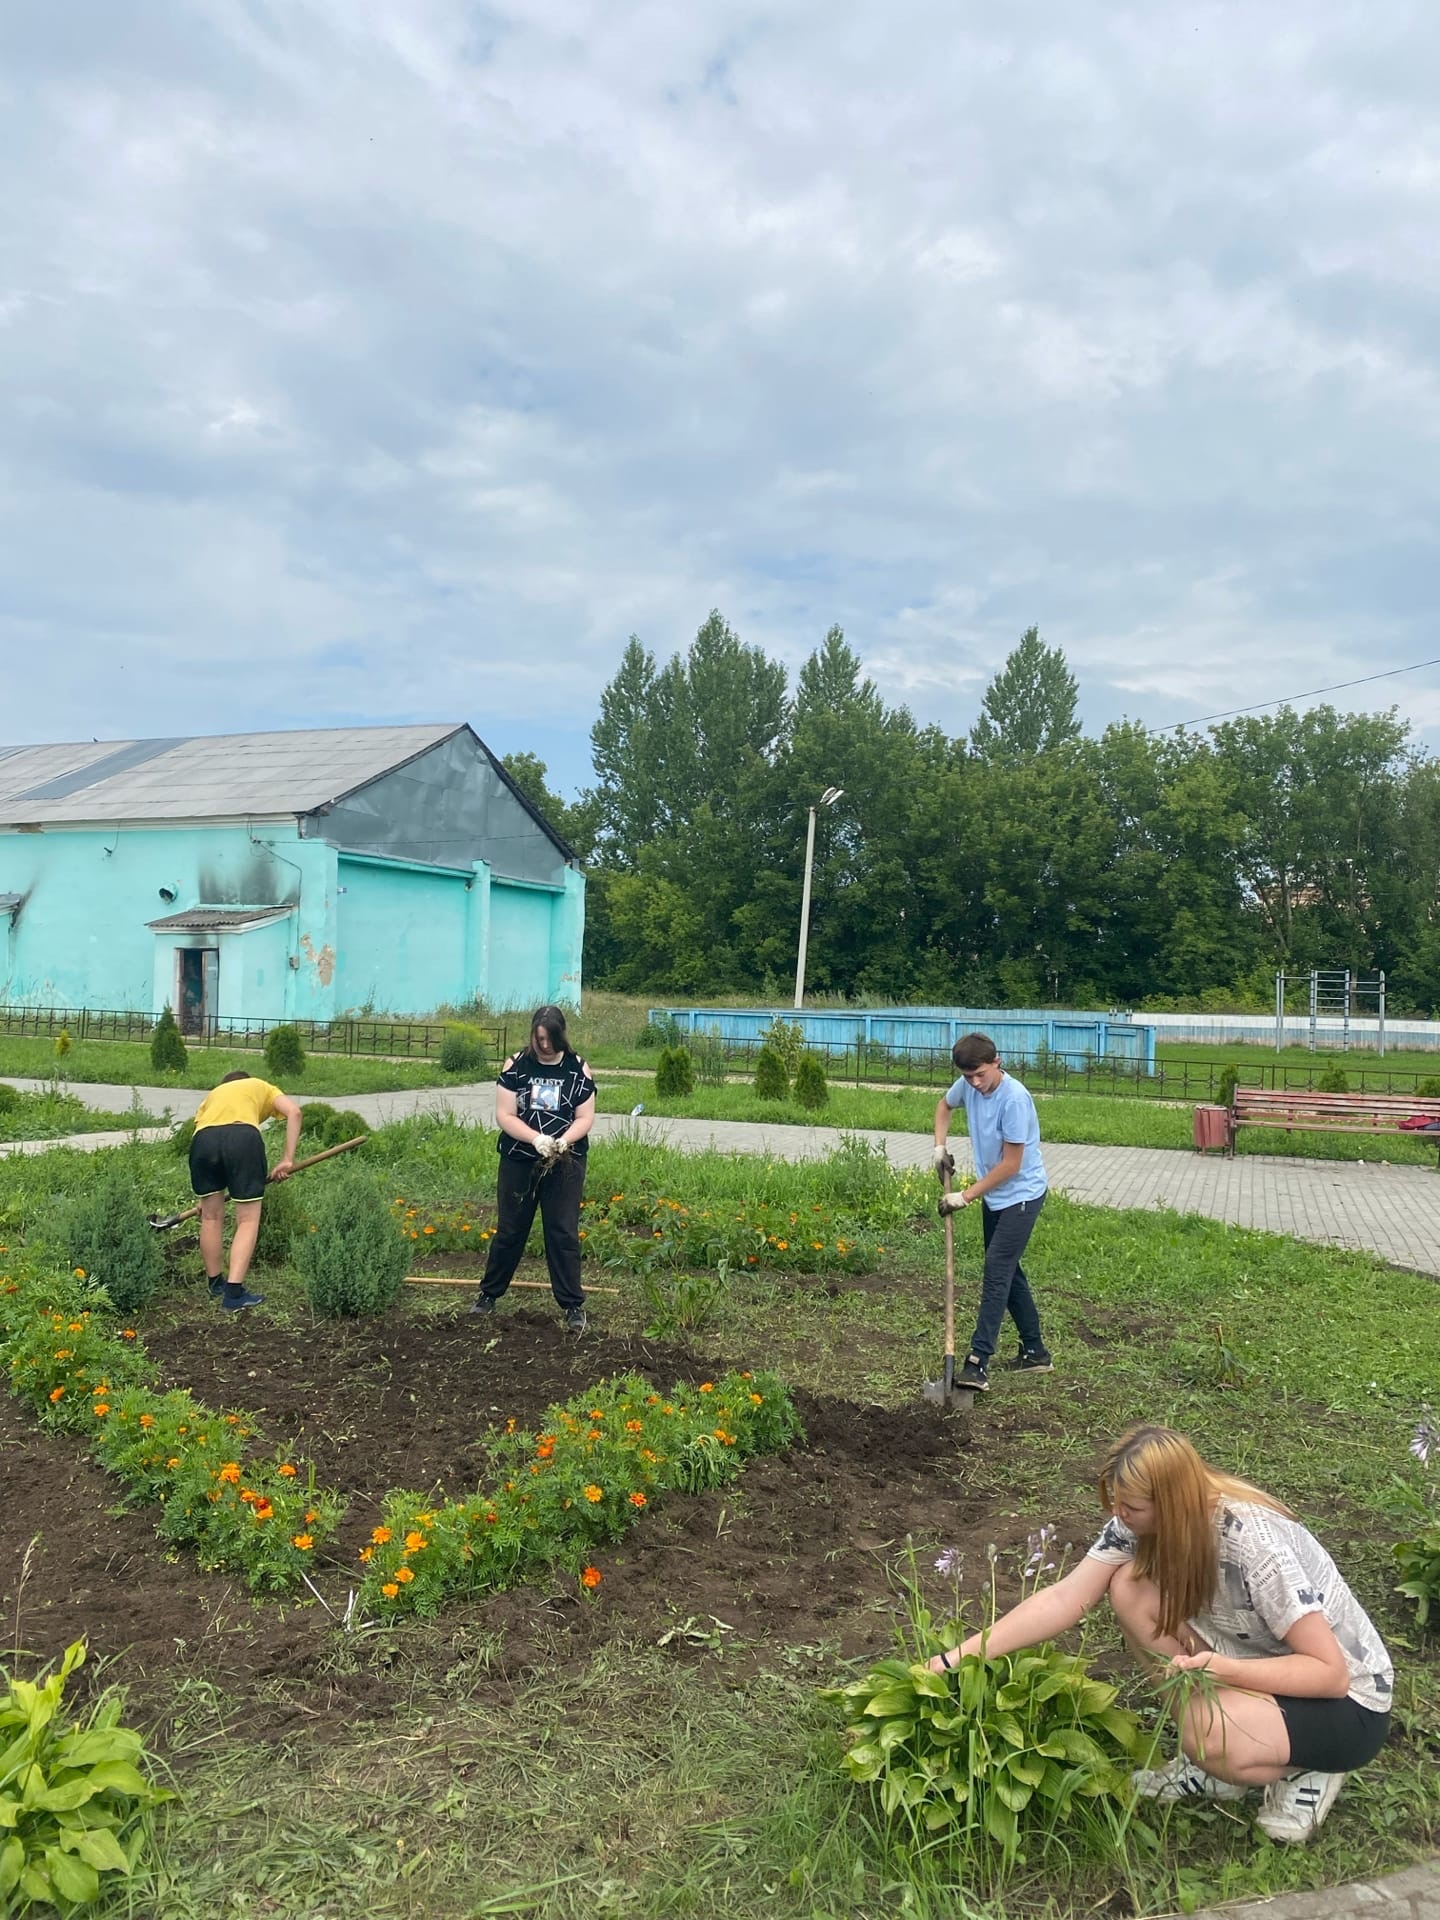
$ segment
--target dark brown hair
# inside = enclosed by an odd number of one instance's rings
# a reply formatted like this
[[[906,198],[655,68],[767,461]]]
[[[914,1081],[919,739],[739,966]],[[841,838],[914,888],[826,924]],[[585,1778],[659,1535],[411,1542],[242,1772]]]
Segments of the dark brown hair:
[[[988,1036],[978,1033],[972,1033],[961,1037],[954,1045],[952,1052],[952,1060],[957,1072],[972,1072],[997,1060],[998,1051],[994,1042]]]
[[[230,1072],[223,1076],[220,1085],[254,1077],[249,1070],[238,1069]]]
[[[552,1004],[536,1007],[530,1022],[530,1037],[532,1044],[536,1028],[541,1026],[546,1030],[552,1049],[563,1054],[569,1049],[566,1017],[562,1009]]]

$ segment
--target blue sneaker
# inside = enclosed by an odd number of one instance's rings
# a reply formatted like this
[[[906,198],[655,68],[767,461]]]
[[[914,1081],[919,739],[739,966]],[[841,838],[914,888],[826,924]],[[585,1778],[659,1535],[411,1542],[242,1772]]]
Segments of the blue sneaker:
[[[264,1297],[248,1291],[243,1285],[233,1288],[227,1283],[224,1288],[221,1303],[222,1309],[228,1311],[237,1311],[263,1304]]]
[[[223,1296],[227,1284],[223,1276],[213,1276],[208,1278],[208,1288],[211,1297],[218,1300]]]

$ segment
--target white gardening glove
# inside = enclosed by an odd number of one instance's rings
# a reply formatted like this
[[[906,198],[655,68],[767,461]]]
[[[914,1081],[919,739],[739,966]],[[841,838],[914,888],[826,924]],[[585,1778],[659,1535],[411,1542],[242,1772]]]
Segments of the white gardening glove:
[[[956,1164],[948,1147],[944,1142],[933,1147],[932,1164],[937,1177],[942,1179],[948,1174],[953,1176]]]
[[[559,1140],[542,1132],[537,1132],[531,1143],[538,1156],[544,1161],[548,1161],[556,1155],[560,1148]]]
[[[967,1203],[965,1194],[960,1191],[941,1195],[938,1205],[938,1211],[941,1217],[957,1212],[965,1207]]]

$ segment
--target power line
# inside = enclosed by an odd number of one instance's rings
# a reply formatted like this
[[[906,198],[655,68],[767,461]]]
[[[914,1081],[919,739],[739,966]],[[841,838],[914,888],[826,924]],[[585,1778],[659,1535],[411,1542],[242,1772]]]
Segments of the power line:
[[[1305,692],[1277,698],[1191,720],[1146,729],[1147,733],[1167,732],[1183,728],[1191,728],[1285,704],[1359,686],[1440,665],[1440,657],[1396,669],[1388,670]]]

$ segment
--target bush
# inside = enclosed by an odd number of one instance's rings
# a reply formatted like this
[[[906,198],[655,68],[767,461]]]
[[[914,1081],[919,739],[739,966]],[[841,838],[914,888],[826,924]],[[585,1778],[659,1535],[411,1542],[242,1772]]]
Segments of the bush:
[[[783,1065],[787,1081],[796,1073],[804,1046],[804,1030],[799,1022],[788,1022],[778,1013],[761,1035],[762,1047],[769,1047],[777,1053]]]
[[[439,1062],[442,1071],[451,1074],[477,1076],[487,1071],[491,1063],[490,1050],[486,1037],[478,1028],[457,1022],[446,1026]]]
[[[649,1018],[636,1038],[636,1047],[641,1050],[656,1050],[684,1045],[685,1036],[678,1021],[672,1016],[665,1016],[659,1019]]]
[[[357,1138],[368,1138],[372,1130],[370,1124],[353,1110],[342,1110],[335,1113],[328,1126],[324,1143],[326,1147],[340,1145]]]
[[[175,1020],[171,1007],[167,1004],[153,1030],[150,1043],[150,1056],[152,1067],[162,1073],[184,1073],[188,1066],[188,1052]]]
[[[374,1178],[359,1168],[345,1167],[324,1183],[312,1208],[312,1231],[300,1236],[293,1249],[292,1258],[304,1281],[311,1308],[323,1318],[355,1317],[382,1313],[398,1296],[408,1270],[410,1249]]]
[[[285,1024],[272,1029],[265,1040],[264,1055],[268,1071],[276,1080],[303,1075],[305,1065],[305,1056],[298,1031],[293,1025]]]
[[[717,1029],[711,1029],[691,1035],[690,1051],[696,1084],[705,1087],[719,1087],[725,1084],[728,1064],[725,1045]]]
[[[1424,1098],[1440,1098],[1440,1077],[1432,1076],[1420,1082],[1415,1089],[1417,1097]]]
[[[789,1097],[789,1078],[783,1056],[767,1043],[757,1054],[755,1063],[754,1086],[757,1096],[767,1100],[784,1101]]]
[[[116,1311],[127,1314],[143,1307],[164,1276],[164,1256],[158,1236],[148,1224],[144,1208],[131,1180],[116,1167],[103,1172],[88,1190],[74,1199],[61,1217],[61,1237],[70,1267],[80,1269],[92,1284],[103,1285]]]
[[[1337,1063],[1333,1063],[1322,1072],[1315,1084],[1316,1090],[1331,1094],[1347,1094],[1350,1090],[1348,1076],[1343,1068]]]
[[[0,1082],[0,1115],[14,1112],[19,1108],[21,1101],[21,1095],[18,1089],[8,1084]]]
[[[338,1110],[330,1104],[320,1100],[302,1102],[301,1138],[306,1152],[317,1151],[329,1142],[330,1129],[338,1116]]]
[[[269,1184],[264,1196],[254,1258],[261,1265],[268,1268],[282,1267],[290,1263],[294,1256],[293,1244],[297,1236],[308,1231],[309,1220],[300,1197],[294,1190],[291,1181]]]
[[[1238,1082],[1238,1068],[1232,1064],[1226,1067],[1221,1074],[1216,1088],[1215,1103],[1227,1106],[1232,1105]]]
[[[828,1103],[829,1094],[828,1085],[823,1067],[817,1055],[808,1051],[802,1054],[796,1071],[793,1090],[796,1103],[801,1107],[814,1111],[821,1109]]]
[[[655,1077],[655,1090],[658,1097],[687,1097],[694,1091],[694,1079],[690,1054],[684,1046],[664,1048],[660,1054]]]
[[[195,1121],[192,1116],[177,1127],[171,1137],[170,1146],[177,1158],[188,1159],[189,1149],[195,1133]]]

